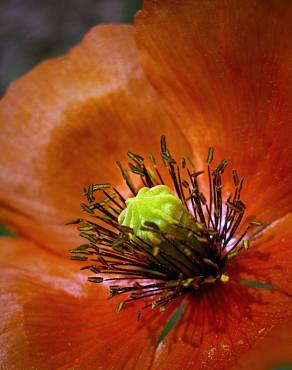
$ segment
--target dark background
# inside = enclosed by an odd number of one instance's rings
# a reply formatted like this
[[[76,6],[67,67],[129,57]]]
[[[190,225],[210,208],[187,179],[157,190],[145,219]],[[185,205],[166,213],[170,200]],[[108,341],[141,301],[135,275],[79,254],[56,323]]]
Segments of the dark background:
[[[142,0],[0,0],[0,97],[9,83],[29,70],[43,59],[62,54],[81,39],[84,34],[94,25],[101,23],[132,23],[134,13],[142,7]]]
[[[10,82],[22,75],[44,59],[62,54],[80,41],[82,37],[92,26],[102,23],[132,23],[135,12],[142,7],[142,0],[0,0],[0,98],[3,94]],[[0,235],[10,235],[9,231],[0,223]]]

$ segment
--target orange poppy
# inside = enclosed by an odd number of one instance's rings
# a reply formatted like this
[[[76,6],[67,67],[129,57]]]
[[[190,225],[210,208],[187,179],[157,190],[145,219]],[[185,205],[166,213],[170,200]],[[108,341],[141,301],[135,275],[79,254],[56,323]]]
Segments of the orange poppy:
[[[1,238],[1,365],[5,369],[264,369],[292,361],[291,241],[292,167],[291,142],[292,92],[291,67],[292,1],[240,1],[146,0],[143,11],[137,15],[135,26],[99,26],[90,31],[80,44],[63,57],[46,61],[10,86],[0,105],[1,143],[0,173],[1,219],[17,233],[19,238]],[[157,347],[157,337],[180,302],[173,302],[168,311],[160,314],[151,311],[139,322],[135,321],[136,309],[135,304],[119,314],[115,313],[116,301],[107,299],[107,289],[101,285],[89,284],[84,273],[77,271],[76,262],[67,260],[67,250],[80,242],[74,230],[62,225],[79,214],[80,189],[90,183],[110,181],[118,188],[123,186],[118,172],[112,164],[129,149],[144,154],[157,150],[157,139],[165,132],[170,146],[177,156],[191,154],[199,165],[204,160],[209,146],[215,146],[217,158],[227,158],[247,178],[243,197],[247,204],[247,219],[255,215],[268,227],[254,241],[252,249],[235,260],[228,269],[231,280],[199,294],[185,296],[186,306],[183,317]],[[238,284],[238,278],[271,284],[275,289],[258,289]]]

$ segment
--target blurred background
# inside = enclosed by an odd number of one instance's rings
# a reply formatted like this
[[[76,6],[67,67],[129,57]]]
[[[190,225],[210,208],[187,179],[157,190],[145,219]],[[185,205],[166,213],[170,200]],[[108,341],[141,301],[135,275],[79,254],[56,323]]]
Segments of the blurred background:
[[[8,0],[0,0],[0,96],[3,94],[9,83],[29,70],[43,59],[62,54],[79,41],[86,32],[94,25],[101,23],[132,23],[134,13],[142,7],[142,0]]]
[[[78,42],[92,26],[102,23],[132,23],[135,12],[142,7],[142,0],[8,0],[0,0],[0,96],[2,96],[10,82],[22,75],[44,59],[62,54]],[[0,224],[0,235],[10,235],[9,230]]]

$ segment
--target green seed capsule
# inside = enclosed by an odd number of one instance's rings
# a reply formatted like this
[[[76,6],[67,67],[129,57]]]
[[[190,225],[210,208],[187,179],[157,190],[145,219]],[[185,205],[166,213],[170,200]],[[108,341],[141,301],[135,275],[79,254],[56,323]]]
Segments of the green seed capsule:
[[[147,229],[146,225],[150,223],[156,225],[163,234],[179,234],[177,225],[185,227],[193,227],[194,223],[194,219],[193,218],[183,205],[180,199],[174,195],[168,187],[164,185],[158,185],[151,188],[144,187],[140,189],[136,197],[130,198],[126,200],[126,209],[121,212],[118,220],[121,225],[129,227],[134,230],[134,236],[132,235],[132,240],[136,236],[153,245],[159,245],[162,241],[162,237],[160,233]]]

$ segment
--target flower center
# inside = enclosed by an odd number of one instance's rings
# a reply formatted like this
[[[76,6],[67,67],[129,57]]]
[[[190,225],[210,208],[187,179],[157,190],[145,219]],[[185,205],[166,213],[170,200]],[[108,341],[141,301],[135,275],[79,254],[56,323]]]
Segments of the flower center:
[[[204,171],[196,171],[191,159],[183,158],[180,165],[175,161],[167,147],[164,135],[161,139],[161,156],[163,164],[168,170],[173,190],[166,186],[152,153],[149,158],[151,167],[147,166],[143,157],[131,152],[127,153],[132,162],[128,165],[132,174],[139,177],[141,185],[139,190],[135,187],[129,172],[117,162],[124,180],[133,196],[127,199],[110,184],[91,184],[84,190],[88,202],[80,204],[91,219],[81,219],[71,222],[79,225],[80,236],[89,242],[71,250],[71,259],[91,262],[80,269],[88,269],[96,275],[87,278],[91,283],[109,282],[110,297],[125,296],[118,304],[117,311],[121,311],[125,305],[138,300],[143,301],[139,313],[147,307],[158,308],[161,313],[171,301],[188,292],[194,292],[207,284],[213,284],[218,280],[224,283],[228,282],[229,278],[225,271],[226,264],[243,250],[249,248],[249,239],[245,238],[251,227],[261,225],[259,221],[253,221],[236,237],[246,208],[240,197],[244,178],[239,179],[236,170],[232,171],[235,191],[223,199],[223,187],[222,176],[229,161],[223,160],[214,170],[210,170],[214,152],[213,147],[208,150],[207,165],[208,194],[201,193],[199,181]],[[105,197],[102,201],[96,202],[94,192],[102,192]],[[112,189],[110,194],[107,189]]]

